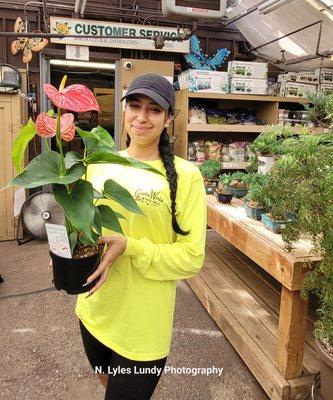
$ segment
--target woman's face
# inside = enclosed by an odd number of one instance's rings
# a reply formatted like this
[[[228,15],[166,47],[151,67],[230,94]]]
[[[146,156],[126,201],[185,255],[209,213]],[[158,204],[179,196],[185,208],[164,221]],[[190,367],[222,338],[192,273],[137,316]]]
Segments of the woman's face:
[[[149,145],[159,141],[159,138],[163,129],[170,121],[167,114],[167,111],[163,109],[150,98],[144,95],[135,95],[127,100],[124,119],[125,128],[132,141],[144,145]]]

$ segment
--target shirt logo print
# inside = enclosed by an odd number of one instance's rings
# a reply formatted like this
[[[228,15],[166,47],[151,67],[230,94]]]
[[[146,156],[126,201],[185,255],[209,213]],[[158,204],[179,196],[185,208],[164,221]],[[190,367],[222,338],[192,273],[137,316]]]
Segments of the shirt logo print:
[[[158,206],[164,203],[164,200],[162,196],[161,197],[161,192],[155,191],[153,190],[149,191],[145,191],[141,189],[137,189],[134,194],[133,198],[137,201],[139,201],[144,203],[148,205],[157,206]]]

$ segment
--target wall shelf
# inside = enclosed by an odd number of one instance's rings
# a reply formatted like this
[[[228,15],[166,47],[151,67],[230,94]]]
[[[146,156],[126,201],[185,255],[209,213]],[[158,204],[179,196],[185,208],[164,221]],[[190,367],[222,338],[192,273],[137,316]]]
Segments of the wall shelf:
[[[234,134],[236,141],[242,134],[243,140],[247,140],[245,135],[249,133],[259,134],[263,131],[270,125],[278,124],[279,108],[288,108],[288,103],[290,104],[290,108],[293,109],[299,104],[299,108],[302,109],[302,103],[309,102],[305,98],[288,98],[276,96],[255,95],[233,94],[207,93],[193,92],[184,89],[176,92],[176,103],[175,108],[181,111],[174,122],[174,133],[177,139],[174,144],[175,154],[187,160],[189,136],[196,133],[196,139],[201,133],[202,139],[213,140],[223,139],[223,135],[219,135],[219,133],[229,133],[228,138]],[[189,107],[191,99],[212,100],[217,103],[219,109],[245,108],[254,111],[258,119],[267,121],[267,125],[256,125],[238,124],[234,125],[224,124],[192,124],[188,123],[189,117]],[[225,170],[229,164],[230,169],[238,169],[235,163],[225,163]],[[243,165],[239,169],[244,169],[248,163],[240,163]]]
[[[187,124],[187,132],[238,132],[259,133],[265,130],[269,125],[258,125],[236,124],[231,124],[233,125],[227,124]]]

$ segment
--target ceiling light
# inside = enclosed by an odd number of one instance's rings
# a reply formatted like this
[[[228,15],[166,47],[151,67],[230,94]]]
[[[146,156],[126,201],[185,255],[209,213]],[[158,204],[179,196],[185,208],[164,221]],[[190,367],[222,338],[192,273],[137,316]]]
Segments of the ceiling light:
[[[53,59],[51,59],[49,64],[56,66],[77,67],[91,69],[115,70],[115,64],[113,63],[90,62],[88,62],[71,60]]]

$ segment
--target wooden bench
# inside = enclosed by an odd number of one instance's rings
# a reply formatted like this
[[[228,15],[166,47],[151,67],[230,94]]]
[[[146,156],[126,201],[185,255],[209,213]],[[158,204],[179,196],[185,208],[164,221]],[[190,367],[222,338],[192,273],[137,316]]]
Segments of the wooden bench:
[[[315,350],[313,327],[314,311],[309,312],[312,318],[307,319],[308,304],[300,298],[299,291],[301,280],[304,275],[304,269],[300,259],[309,258],[309,249],[307,243],[299,243],[293,255],[285,253],[280,235],[275,235],[264,228],[260,222],[251,220],[245,216],[241,201],[233,200],[232,205],[220,205],[213,196],[208,196],[208,225],[218,231],[223,232],[225,237],[212,230],[207,230],[206,256],[204,266],[198,275],[187,280],[198,297],[252,372],[270,398],[287,400],[292,399],[299,400],[306,399],[315,376],[319,370],[319,360]],[[269,238],[272,234],[276,243],[272,243]],[[254,262],[253,258],[259,259],[262,265]],[[251,259],[244,253],[251,253]],[[231,242],[237,243],[238,250]],[[268,254],[269,260],[263,261]],[[247,246],[251,246],[251,250],[246,250]]]

